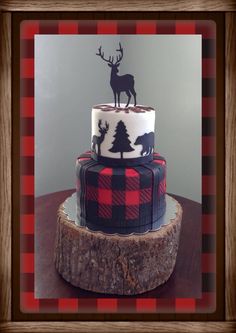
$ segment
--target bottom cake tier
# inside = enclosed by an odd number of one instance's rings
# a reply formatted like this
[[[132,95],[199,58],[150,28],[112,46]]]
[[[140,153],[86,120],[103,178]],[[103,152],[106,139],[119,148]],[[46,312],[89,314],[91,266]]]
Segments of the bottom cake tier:
[[[146,164],[134,167],[107,167],[98,163],[91,158],[91,152],[87,152],[78,157],[76,164],[76,168],[77,182],[76,186],[77,194],[77,218],[81,226],[86,226],[91,229],[112,232],[130,233],[130,231],[146,232],[153,229],[153,226],[158,223],[161,216],[165,213],[166,207],[166,201],[165,197],[166,191],[166,163],[165,159],[155,152],[153,161]]]

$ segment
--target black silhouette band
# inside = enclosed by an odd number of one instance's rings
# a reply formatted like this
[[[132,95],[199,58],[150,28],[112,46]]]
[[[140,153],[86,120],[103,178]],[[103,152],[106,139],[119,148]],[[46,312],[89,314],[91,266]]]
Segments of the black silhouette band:
[[[136,158],[119,159],[106,157],[102,156],[98,156],[96,153],[92,152],[91,155],[92,159],[96,161],[101,164],[108,166],[116,167],[123,166],[136,166],[145,164],[151,162],[153,159],[153,154],[149,154],[149,155]]]

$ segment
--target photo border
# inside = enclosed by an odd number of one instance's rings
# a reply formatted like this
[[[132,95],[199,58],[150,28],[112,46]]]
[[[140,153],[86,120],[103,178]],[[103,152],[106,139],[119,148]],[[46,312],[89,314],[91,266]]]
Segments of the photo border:
[[[216,25],[213,21],[193,20],[188,21],[178,20],[81,20],[77,21],[67,20],[23,20],[20,25],[20,133],[20,157],[21,161],[20,172],[21,213],[20,218],[21,234],[20,251],[20,273],[21,277],[20,308],[23,313],[61,313],[65,312],[78,313],[141,313],[145,312],[158,313],[210,313],[215,311],[216,301],[216,221],[216,170],[215,166],[216,150],[215,130],[216,108]],[[58,298],[52,299],[34,298],[34,273],[35,243],[34,226],[35,222],[34,181],[34,155],[35,151],[34,138],[34,90],[35,86],[34,77],[34,35],[47,35],[127,35],[202,35],[202,242],[201,267],[202,271],[201,286],[202,298],[141,298],[137,296],[132,301],[128,298]]]
[[[236,31],[236,16],[234,12],[228,13],[201,12],[197,13],[188,12],[168,13],[162,12],[154,13],[148,12],[148,15],[158,15],[175,17],[179,15],[183,18],[191,18],[199,14],[199,18],[212,19],[225,17],[226,21],[220,19],[221,29],[226,32],[217,45],[221,48],[225,46],[226,57],[225,70],[223,60],[217,68],[221,73],[221,79],[226,81],[226,90],[217,89],[217,97],[221,95],[220,107],[222,108],[222,96],[226,95],[226,105],[225,116],[220,117],[218,124],[226,120],[225,134],[221,125],[217,135],[217,150],[223,150],[225,137],[226,145],[225,159],[220,163],[219,169],[217,160],[217,191],[225,188],[226,200],[225,212],[226,216],[225,253],[225,278],[220,285],[226,291],[225,300],[221,298],[221,302],[225,303],[225,321],[219,322],[216,317],[201,316],[198,320],[206,320],[201,323],[191,322],[195,317],[189,317],[190,322],[163,322],[137,322],[110,322],[96,323],[96,331],[101,332],[108,329],[117,332],[121,330],[146,332],[151,330],[165,332],[169,331],[178,332],[186,332],[190,330],[205,332],[211,331],[220,332],[235,331],[236,307],[236,301],[234,297],[236,268],[235,261],[236,246],[234,240],[236,229],[235,230],[236,210],[235,205],[236,191],[235,144],[236,130],[234,112],[236,108],[235,87],[235,80],[236,68],[234,58],[236,47],[235,37]],[[2,292],[0,299],[1,303],[0,312],[2,321],[1,326],[1,331],[30,331],[39,328],[43,331],[65,330],[65,324],[55,321],[50,323],[36,322],[25,323],[12,321],[11,310],[15,302],[15,297],[11,301],[11,187],[11,134],[12,130],[11,119],[11,92],[17,85],[11,86],[11,25],[13,13],[9,11],[24,10],[77,10],[88,10],[109,8],[115,10],[115,1],[111,2],[108,7],[103,3],[101,8],[93,2],[88,5],[81,0],[77,6],[70,1],[65,5],[59,1],[55,6],[51,4],[46,7],[43,1],[39,1],[36,6],[19,1],[9,1],[0,6],[1,10],[8,11],[0,14],[2,19],[0,29],[2,34],[1,45],[3,51],[1,55],[1,68],[3,69],[0,90],[1,97],[0,101],[2,113],[1,114],[1,128],[2,132],[1,151],[2,162],[0,170],[2,182],[1,193],[1,205],[4,222],[1,231],[2,240],[1,248],[7,251],[1,253],[1,261],[4,272],[1,279]],[[141,4],[137,3],[136,10],[142,10],[149,8],[153,10],[207,10],[220,11],[235,10],[233,3],[229,1],[213,4],[207,1],[202,4],[185,2],[178,5],[174,3],[159,6],[146,1]],[[75,322],[67,322],[66,331],[74,330],[92,332],[94,328],[94,322],[80,322],[80,326]],[[218,264],[218,255],[224,260],[223,242],[218,242],[220,249],[217,255],[217,271],[224,270],[224,266]],[[222,166],[226,173],[226,183],[218,176],[222,171]],[[132,10],[133,7],[125,6],[119,2],[120,10]],[[224,202],[220,215],[221,223],[224,218]],[[120,320],[130,320],[130,318],[119,316]],[[217,209],[219,202],[222,206],[222,199],[217,199]],[[178,316],[178,320],[186,320],[186,317]],[[105,316],[103,320],[111,320],[110,316]],[[28,17],[32,17],[32,13],[28,13]],[[154,320],[150,316],[145,319]],[[45,17],[49,13],[43,13]],[[122,13],[123,16],[129,13]],[[139,15],[147,15],[142,13]]]

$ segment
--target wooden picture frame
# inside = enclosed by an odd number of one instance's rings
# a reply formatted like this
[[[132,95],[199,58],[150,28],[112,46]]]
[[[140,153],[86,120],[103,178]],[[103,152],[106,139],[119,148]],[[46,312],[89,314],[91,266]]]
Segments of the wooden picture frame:
[[[119,1],[105,2],[92,1],[89,5],[84,1],[75,2],[71,1],[67,2],[59,1],[56,6],[49,4],[44,1],[38,1],[37,5],[20,1],[5,1],[1,4],[0,11],[1,58],[0,67],[1,76],[0,85],[0,130],[1,136],[0,143],[1,159],[0,168],[1,190],[0,255],[1,269],[0,282],[0,318],[1,322],[0,327],[1,331],[29,331],[37,330],[45,332],[53,331],[57,329],[63,331],[65,326],[63,322],[40,322],[35,321],[21,322],[12,322],[12,307],[14,303],[14,296],[12,292],[12,176],[13,169],[12,160],[12,102],[11,98],[12,86],[11,74],[12,70],[12,58],[14,51],[11,47],[11,32],[13,12],[20,11],[93,11],[97,10],[104,11],[112,11],[123,10],[129,12],[134,8],[138,11],[167,11],[212,10],[224,12],[225,24],[225,97],[226,104],[225,113],[225,202],[225,221],[226,225],[225,234],[225,321],[217,322],[208,321],[198,322],[128,322],[123,321],[117,322],[94,322],[84,321],[79,324],[75,322],[66,322],[66,331],[93,331],[95,324],[98,331],[118,331],[122,330],[129,331],[134,330],[138,332],[153,331],[165,332],[170,331],[176,332],[180,331],[185,332],[192,330],[196,332],[219,331],[231,332],[235,330],[236,309],[235,290],[236,271],[235,256],[236,249],[235,232],[236,209],[234,203],[236,196],[235,183],[236,165],[234,160],[235,154],[235,138],[236,134],[235,125],[235,114],[236,100],[234,88],[236,71],[235,56],[236,47],[235,36],[236,14],[234,13],[235,7],[232,2],[218,3],[214,4],[206,2],[200,8],[198,4],[181,3],[153,4],[152,1],[147,0],[141,4],[135,1],[130,5]],[[182,15],[187,19],[193,16],[187,12]],[[104,316],[104,320],[109,320],[109,316]],[[171,13],[174,19],[176,13]]]

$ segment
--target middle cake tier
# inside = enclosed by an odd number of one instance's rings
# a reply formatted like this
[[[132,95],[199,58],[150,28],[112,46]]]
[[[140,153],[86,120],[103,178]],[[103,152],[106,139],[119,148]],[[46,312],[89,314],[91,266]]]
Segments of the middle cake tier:
[[[85,226],[93,230],[98,230],[110,232],[119,232],[121,229],[123,233],[136,230],[145,232],[152,229],[152,227],[165,212],[166,206],[165,194],[166,194],[166,160],[157,153],[153,154],[153,161],[141,166],[131,167],[108,167],[100,164],[91,158],[91,152],[87,152],[78,157],[76,164],[77,186],[77,213],[78,225]]]

